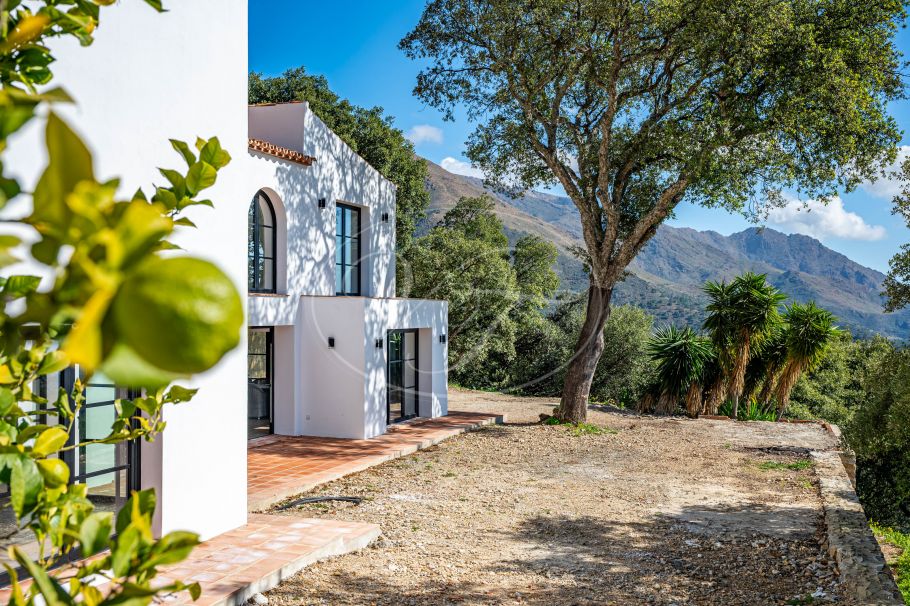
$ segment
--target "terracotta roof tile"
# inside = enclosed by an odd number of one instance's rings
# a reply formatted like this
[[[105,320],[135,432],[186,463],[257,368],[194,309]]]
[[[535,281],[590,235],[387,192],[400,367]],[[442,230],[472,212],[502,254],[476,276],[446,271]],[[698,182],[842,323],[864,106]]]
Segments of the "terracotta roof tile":
[[[264,140],[248,138],[248,146],[250,150],[269,155],[306,166],[312,165],[316,158],[291,149],[275,145]]]

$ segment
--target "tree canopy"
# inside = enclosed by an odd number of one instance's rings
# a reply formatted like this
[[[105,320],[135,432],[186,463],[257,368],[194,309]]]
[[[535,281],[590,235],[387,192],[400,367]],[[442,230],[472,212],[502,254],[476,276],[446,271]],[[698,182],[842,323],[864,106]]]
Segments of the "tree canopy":
[[[281,76],[267,77],[255,72],[249,74],[249,103],[280,103],[294,101],[307,101],[314,112],[346,143],[380,173],[397,186],[396,234],[399,251],[406,249],[410,244],[418,222],[423,219],[430,200],[425,184],[427,173],[425,161],[415,155],[413,145],[405,137],[401,130],[395,127],[393,118],[385,114],[382,107],[363,108],[341,98],[331,90],[325,77],[308,74],[303,66],[286,70]]]
[[[887,295],[886,311],[895,311],[910,305],[910,243],[903,245],[900,251],[891,258],[889,265],[889,272],[884,283],[885,290],[883,294]],[[900,215],[910,228],[910,158],[901,164],[901,166],[896,175],[889,175],[901,181],[901,191],[893,198],[893,214]]]
[[[449,343],[450,373],[454,381],[477,387],[505,387],[513,377],[516,358],[516,340],[542,319],[541,313],[558,286],[558,279],[552,268],[557,253],[553,245],[532,236],[522,237],[511,247],[501,222],[494,212],[494,202],[488,197],[464,197],[424,236],[416,239],[412,247],[405,252],[400,270],[402,290],[409,296],[447,300],[449,305]]]
[[[609,312],[612,290],[642,247],[682,200],[757,215],[783,200],[785,190],[821,200],[854,187],[894,158],[900,134],[886,104],[903,95],[900,54],[892,38],[905,13],[902,0],[855,3],[841,0],[617,0],[534,0],[518,3],[507,0],[431,0],[416,27],[399,42],[407,56],[427,63],[418,76],[415,95],[452,118],[457,106],[478,124],[468,142],[467,156],[496,183],[520,189],[559,184],[579,209],[591,281],[587,316],[564,391],[560,415],[567,420],[582,420],[591,382],[603,344],[600,334]]]

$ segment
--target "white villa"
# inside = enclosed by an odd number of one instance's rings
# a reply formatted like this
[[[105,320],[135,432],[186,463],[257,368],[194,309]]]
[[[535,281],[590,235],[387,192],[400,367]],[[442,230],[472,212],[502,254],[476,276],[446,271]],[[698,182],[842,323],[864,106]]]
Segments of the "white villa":
[[[249,411],[251,437],[271,433],[369,439],[385,432],[387,424],[417,416],[436,417],[447,413],[446,350],[447,307],[445,302],[395,298],[395,188],[328,129],[304,102],[249,107],[249,156],[244,168],[249,191],[257,192],[249,208]]]
[[[189,253],[214,261],[247,296],[248,329],[243,344],[191,385],[201,390],[191,403],[166,410],[167,431],[152,443],[93,449],[72,461],[76,480],[115,489],[118,502],[133,489],[155,487],[158,495],[157,533],[187,528],[207,539],[247,523],[247,440],[270,434],[370,438],[384,433],[392,423],[418,416],[433,417],[447,414],[447,303],[395,298],[395,187],[332,133],[304,103],[247,107],[247,0],[183,0],[166,3],[167,13],[157,14],[141,2],[124,2],[104,9],[94,45],[83,49],[70,40],[57,45],[54,84],[66,88],[77,104],[58,108],[92,148],[99,178],[121,176],[123,195],[161,180],[155,168],[180,163],[167,140],[217,136],[234,159],[206,194],[216,208],[193,208],[188,216],[200,227],[179,234],[179,244]],[[45,165],[38,126],[17,136],[9,166],[29,185]],[[92,407],[83,421],[88,434],[103,425],[105,404],[111,405],[120,390],[99,380],[87,390]],[[64,383],[73,379],[73,370],[59,377]]]

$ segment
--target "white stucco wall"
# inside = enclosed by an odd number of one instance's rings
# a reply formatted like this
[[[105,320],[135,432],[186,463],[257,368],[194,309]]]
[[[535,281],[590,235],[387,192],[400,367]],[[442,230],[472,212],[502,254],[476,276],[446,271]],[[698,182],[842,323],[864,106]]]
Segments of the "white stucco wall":
[[[167,138],[180,138],[192,143],[197,136],[217,136],[235,160],[219,175],[217,185],[206,193],[216,204],[215,210],[201,207],[187,214],[201,229],[183,231],[177,240],[189,253],[212,260],[232,277],[241,293],[246,291],[247,210],[251,197],[243,170],[247,160],[247,0],[185,0],[168,3],[169,12],[159,15],[141,2],[124,2],[102,10],[102,21],[93,46],[84,49],[69,41],[55,44],[54,85],[61,85],[76,99],[76,106],[57,108],[86,139],[95,155],[97,175],[102,179],[121,175],[124,195],[162,180],[155,167],[182,165],[182,159],[172,150]],[[244,343],[194,383],[200,390],[193,402],[166,411],[167,430],[152,445],[142,444],[143,483],[158,489],[159,510],[156,522],[157,530],[189,529],[207,538],[246,523],[246,360]],[[23,176],[27,190],[45,164],[38,128],[32,128],[14,139],[11,168]]]
[[[313,156],[317,160],[309,167],[263,154],[251,153],[245,158],[249,201],[259,189],[265,189],[276,208],[286,216],[286,236],[283,242],[279,236],[279,256],[288,259],[284,272],[279,266],[279,292],[291,295],[311,295],[330,296],[335,294],[335,204],[340,203],[360,207],[363,224],[362,252],[363,274],[362,295],[374,297],[392,297],[395,293],[395,186],[374,169],[339,138],[311,111],[306,103],[249,106],[250,136]],[[257,301],[251,312],[251,320],[285,323],[295,316],[296,303],[292,301]],[[318,199],[326,199],[326,208],[318,209]],[[384,223],[380,220],[383,213],[388,213],[389,221]],[[268,314],[260,318],[257,313]]]
[[[365,301],[365,336],[369,344],[381,336],[385,341],[387,331],[398,329],[418,329],[418,350],[419,388],[418,415],[425,417],[436,417],[447,415],[448,344],[439,342],[439,335],[447,335],[448,325],[448,303],[444,301],[396,298],[384,300],[371,299]],[[366,428],[367,438],[386,432],[386,405],[387,393],[386,382],[387,346],[382,349],[371,348],[366,358],[364,396],[367,411]]]
[[[387,430],[387,332],[398,329],[419,329],[419,416],[433,417],[447,415],[447,343],[439,343],[439,336],[447,331],[447,302],[415,299],[386,299],[355,297],[303,297],[300,308],[301,391],[299,400],[298,433],[305,435],[342,437],[363,439],[380,435]],[[328,348],[328,337],[335,338],[335,348]],[[375,346],[376,339],[384,340],[381,349]]]

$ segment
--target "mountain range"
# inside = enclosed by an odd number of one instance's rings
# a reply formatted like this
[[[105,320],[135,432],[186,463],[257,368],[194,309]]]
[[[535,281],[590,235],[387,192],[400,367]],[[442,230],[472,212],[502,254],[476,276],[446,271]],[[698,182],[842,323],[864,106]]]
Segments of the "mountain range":
[[[706,280],[730,279],[746,270],[766,274],[769,281],[795,301],[813,300],[836,315],[841,326],[849,329],[858,337],[876,333],[902,340],[910,338],[910,310],[889,314],[884,312],[881,294],[884,274],[855,262],[808,236],[797,234],[788,235],[767,227],[753,227],[728,236],[710,230],[702,231],[663,225],[630,266],[630,275],[617,286],[614,302],[634,304],[652,313],[657,322],[701,326],[706,298],[700,289]],[[487,189],[481,179],[451,173],[428,160],[428,185],[432,201],[423,229],[435,224],[461,197],[487,195],[494,199],[496,214],[500,217],[511,242],[527,234],[536,235],[556,245],[559,253],[556,270],[560,277],[562,290],[578,292],[587,289],[587,278],[581,262],[571,252],[573,247],[582,246],[581,226],[577,210],[568,198],[534,191],[516,198]]]

